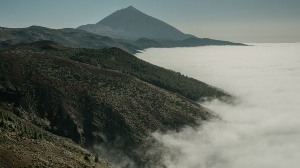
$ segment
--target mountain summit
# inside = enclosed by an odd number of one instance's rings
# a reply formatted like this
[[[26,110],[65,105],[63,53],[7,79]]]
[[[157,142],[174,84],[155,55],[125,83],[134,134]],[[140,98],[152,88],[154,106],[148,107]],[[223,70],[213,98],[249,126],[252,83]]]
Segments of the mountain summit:
[[[160,20],[145,14],[132,6],[129,7],[119,10],[113,13],[102,20],[95,24],[83,25],[77,28],[79,29],[98,34],[115,38],[134,39],[144,38],[160,40],[183,40],[194,36],[185,34],[174,27]]]

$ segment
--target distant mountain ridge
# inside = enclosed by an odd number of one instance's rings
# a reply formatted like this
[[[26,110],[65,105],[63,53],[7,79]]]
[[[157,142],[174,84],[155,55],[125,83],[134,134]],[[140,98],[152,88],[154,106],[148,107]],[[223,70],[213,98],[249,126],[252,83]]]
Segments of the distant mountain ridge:
[[[95,24],[89,24],[80,26],[76,29],[82,30],[100,35],[108,36],[116,39],[120,42],[127,43],[123,45],[130,47],[128,44],[137,48],[144,49],[152,47],[193,47],[197,46],[218,45],[245,45],[240,43],[235,43],[227,41],[216,40],[207,38],[199,38],[195,36],[188,34],[184,33],[172,26],[160,20],[146,14],[142,12],[131,6],[120,10],[119,10],[106,17],[97,23]]]
[[[117,47],[127,52],[132,53],[138,50],[133,46],[129,49],[123,45],[126,45],[106,36],[103,36],[72,28],[54,29],[38,26],[31,26],[27,28],[8,28],[0,27],[0,47],[3,46],[12,45],[22,43],[28,43],[36,41],[45,40],[49,40],[54,41],[60,43],[69,47],[78,48],[98,48],[113,47]]]
[[[137,40],[114,39],[110,37],[96,34],[81,30],[71,28],[57,29],[52,29],[44,27],[38,26],[31,26],[27,28],[10,28],[0,27],[0,47],[5,46],[23,43],[28,43],[43,40],[49,40],[57,42],[69,47],[76,48],[92,48],[97,49],[115,47],[119,48],[131,54],[147,48],[154,47],[160,48],[161,47],[189,47],[211,45],[242,45],[244,44],[208,39],[204,39],[193,37],[183,40],[156,40],[145,38],[141,38]]]
[[[133,40],[136,40],[140,38],[145,38],[161,40],[183,40],[194,36],[187,34],[185,34],[174,27],[160,20],[145,14],[142,12],[131,6],[117,11],[108,16],[95,24],[91,24],[79,26],[77,29],[83,30],[97,34],[108,36],[115,38],[121,38]]]
[[[119,48],[129,53],[133,54],[141,50],[153,47],[159,48],[168,47],[191,47],[213,45],[245,45],[240,43],[235,43],[227,41],[216,40],[207,38],[199,38],[192,35],[186,34],[183,33],[174,27],[162,21],[145,14],[131,6],[117,11],[95,24],[84,25],[79,27],[76,29],[70,28],[54,29],[38,26],[31,26],[27,28],[10,28],[0,27],[0,47],[10,45],[33,42],[43,40],[48,40],[57,42],[69,47],[76,48],[93,48],[95,49],[115,47]]]

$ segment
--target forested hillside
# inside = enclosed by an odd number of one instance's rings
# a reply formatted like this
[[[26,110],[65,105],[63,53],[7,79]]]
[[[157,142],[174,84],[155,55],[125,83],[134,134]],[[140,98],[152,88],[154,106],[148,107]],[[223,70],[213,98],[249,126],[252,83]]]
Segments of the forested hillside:
[[[151,132],[158,131],[179,130],[186,125],[195,126],[216,116],[213,113],[185,97],[193,98],[194,93],[195,99],[208,96],[216,97],[227,95],[217,89],[203,83],[168,70],[147,63],[119,49],[115,48],[97,50],[93,49],[72,49],[51,41],[42,41],[34,43],[3,47],[0,51],[0,108],[17,115],[20,119],[39,127],[38,136],[45,135],[44,131],[72,139],[75,143],[93,151],[94,144],[100,144],[112,150],[118,150],[133,161],[138,167],[148,166],[153,167],[160,163],[162,149],[151,136]],[[186,92],[178,88],[182,86],[190,89]],[[106,157],[105,151],[95,151]],[[33,130],[29,137],[36,136]],[[201,91],[192,93],[197,87]],[[4,149],[10,151],[9,147]],[[22,128],[16,127],[17,130]]]

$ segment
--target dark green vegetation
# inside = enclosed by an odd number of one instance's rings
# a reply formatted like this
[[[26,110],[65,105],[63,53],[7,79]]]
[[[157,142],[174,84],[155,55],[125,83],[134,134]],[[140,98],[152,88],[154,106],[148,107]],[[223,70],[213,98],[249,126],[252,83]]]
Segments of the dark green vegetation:
[[[190,78],[179,73],[156,66],[139,59],[117,48],[112,49],[94,50],[88,50],[84,49],[78,50],[74,53],[68,55],[64,55],[73,60],[109,69],[117,70],[130,75],[159,87],[186,97],[192,100],[199,100],[206,97],[216,97],[227,96],[223,92],[215,88],[197,80]]]
[[[0,27],[0,47],[5,46],[22,43],[26,43],[43,40],[49,40],[54,41],[69,47],[78,48],[98,48],[113,47],[117,47],[123,50],[131,53],[136,52],[137,48],[133,46],[130,48],[125,47],[126,43],[123,44],[111,38],[104,36],[98,35],[84,31],[70,28],[60,29],[52,29],[44,27],[36,26],[32,26],[27,28],[6,28]]]
[[[156,167],[161,157],[161,147],[153,149],[157,144],[150,134],[155,131],[178,130],[186,125],[195,126],[215,116],[207,110],[184,96],[194,99],[205,97],[215,97],[224,96],[225,94],[213,87],[171,71],[147,63],[117,48],[103,49],[99,50],[93,49],[72,49],[50,41],[42,41],[34,43],[3,47],[0,50],[0,108],[13,112],[23,121],[34,125],[39,131],[24,132],[26,138],[44,142],[49,132],[61,136],[69,138],[78,144],[90,149],[96,144],[101,144],[110,149],[121,151],[127,156],[136,162],[139,167]],[[87,158],[81,155],[82,160],[91,162],[98,161],[95,157]],[[24,125],[20,124],[17,130],[25,130]]]
[[[44,52],[51,53],[51,55],[69,59],[107,69],[116,70],[121,72],[135,77],[139,79],[169,91],[183,96],[195,101],[200,100],[203,98],[209,98],[227,96],[224,92],[204,83],[176,72],[159,67],[151,64],[139,59],[134,56],[123,51],[117,48],[112,48],[99,50],[95,49],[77,49],[67,48],[54,42],[48,41],[43,42],[38,42],[27,45],[22,45],[10,47],[1,51],[5,52],[7,50],[15,49],[30,50],[34,50],[38,52]]]

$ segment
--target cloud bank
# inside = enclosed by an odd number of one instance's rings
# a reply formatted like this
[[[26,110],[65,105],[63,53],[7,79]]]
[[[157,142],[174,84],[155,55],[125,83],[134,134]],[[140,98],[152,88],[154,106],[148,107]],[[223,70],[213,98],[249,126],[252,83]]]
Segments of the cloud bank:
[[[255,46],[242,47],[240,46],[224,46],[214,47],[214,46],[191,48],[155,49],[149,49],[144,52],[136,55],[139,58],[160,66],[177,71],[223,89],[237,97],[238,103],[234,105],[230,105],[216,100],[209,102],[205,102],[203,105],[219,114],[223,119],[220,121],[214,121],[208,122],[198,129],[187,128],[178,133],[171,132],[167,134],[154,133],[154,137],[161,142],[168,148],[170,152],[166,152],[164,159],[164,164],[169,168],[273,168],[298,168],[300,164],[300,90],[300,43],[291,43],[289,44],[255,44]]]

